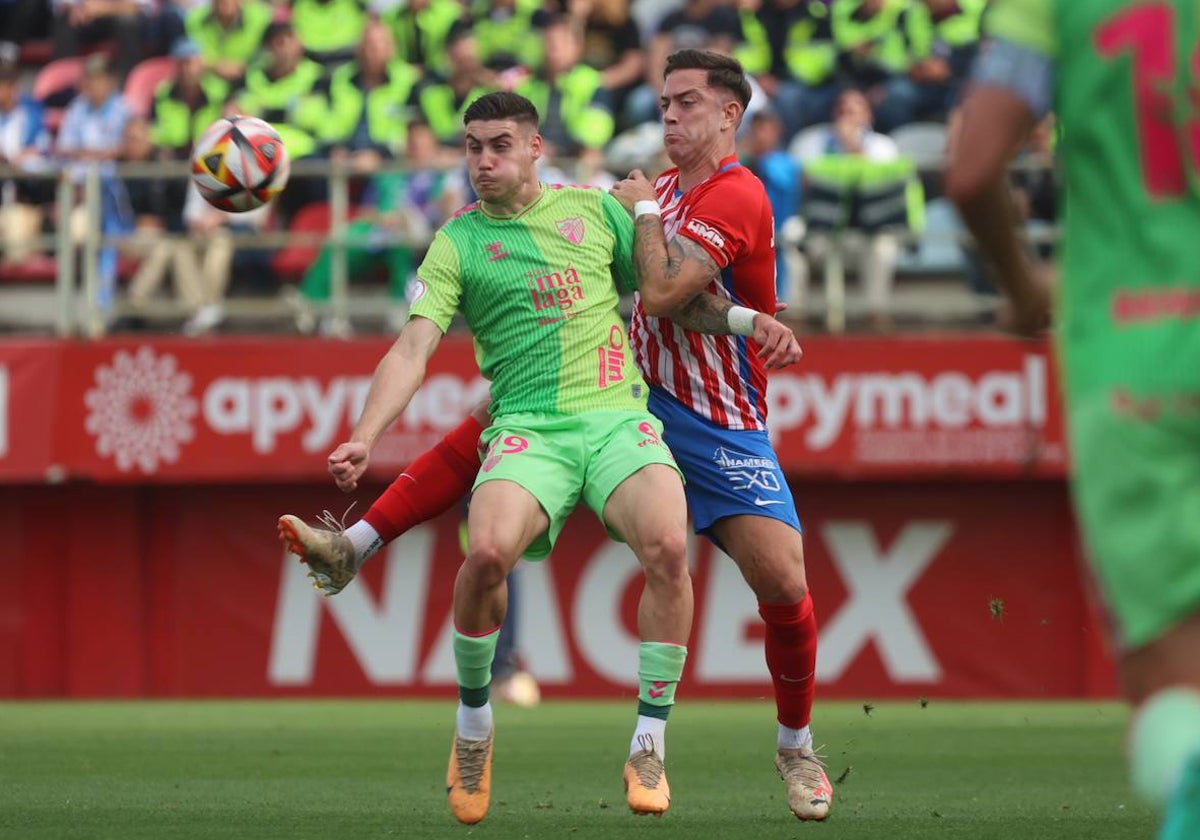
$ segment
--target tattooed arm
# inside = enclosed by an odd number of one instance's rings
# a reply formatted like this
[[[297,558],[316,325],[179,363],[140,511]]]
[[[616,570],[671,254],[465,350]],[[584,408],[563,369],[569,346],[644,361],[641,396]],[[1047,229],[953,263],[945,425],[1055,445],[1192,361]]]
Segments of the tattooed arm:
[[[647,213],[636,220],[633,253],[635,269],[643,306],[648,315],[674,318],[719,276],[720,268],[710,254],[698,242],[678,235],[670,243],[666,241],[661,218]]]
[[[727,312],[735,305],[731,301],[703,290],[719,275],[720,269],[706,250],[696,242],[681,236],[666,242],[660,217],[648,214],[638,218],[634,247],[634,260],[643,306],[648,315],[662,314],[684,329],[707,334],[720,335],[731,334]],[[768,369],[782,368],[799,360],[802,352],[792,330],[769,314],[757,312],[753,320],[753,339],[759,345],[758,356],[763,358]],[[647,303],[647,292],[662,282],[662,299],[673,300],[676,295],[683,300],[671,308],[654,312]]]

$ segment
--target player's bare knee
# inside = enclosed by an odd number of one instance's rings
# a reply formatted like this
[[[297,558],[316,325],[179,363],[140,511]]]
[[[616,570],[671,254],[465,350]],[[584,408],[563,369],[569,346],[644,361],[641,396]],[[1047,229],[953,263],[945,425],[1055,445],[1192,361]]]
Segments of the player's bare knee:
[[[687,561],[687,540],[686,533],[663,532],[642,547],[639,558],[643,566],[647,579],[667,586],[682,586],[691,584]]]
[[[802,601],[808,592],[806,584],[802,577],[799,581],[787,579],[780,579],[768,576],[750,584],[759,603],[777,604],[794,604]]]
[[[467,570],[470,580],[477,590],[488,590],[499,586],[506,578],[511,568],[511,559],[497,544],[484,544],[473,547],[466,560]]]
[[[782,604],[797,603],[803,599],[808,591],[806,578],[802,562],[788,555],[782,556],[768,552],[754,552],[749,555],[735,558],[747,583],[760,602]]]

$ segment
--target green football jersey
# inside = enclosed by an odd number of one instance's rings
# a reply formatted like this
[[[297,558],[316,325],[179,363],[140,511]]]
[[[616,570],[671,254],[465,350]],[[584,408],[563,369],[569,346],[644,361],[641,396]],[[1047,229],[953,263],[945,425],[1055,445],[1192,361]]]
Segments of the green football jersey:
[[[456,310],[462,312],[475,338],[478,361],[483,375],[491,381],[492,415],[520,412],[574,414],[589,411],[645,410],[648,393],[629,348],[626,327],[618,309],[619,291],[634,291],[636,282],[632,260],[633,223],[625,209],[604,190],[543,185],[541,196],[515,217],[491,218],[477,202],[460,211],[439,230],[417,273],[422,285],[409,314],[430,319],[446,330]]]
[[[1053,106],[1063,131],[1059,147],[1064,173],[1065,224],[1059,328],[1068,395],[1127,386],[1139,393],[1194,391],[1200,377],[1200,247],[1200,79],[1192,69],[1200,65],[1200,5],[1193,0],[995,0],[987,22],[991,34],[1045,54],[1054,61]]]

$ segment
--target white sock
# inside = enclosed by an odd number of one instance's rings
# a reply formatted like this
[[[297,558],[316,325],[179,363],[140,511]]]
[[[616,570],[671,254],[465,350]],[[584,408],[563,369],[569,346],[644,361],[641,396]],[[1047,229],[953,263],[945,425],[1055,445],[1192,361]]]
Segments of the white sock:
[[[470,707],[460,702],[456,715],[456,727],[457,735],[461,738],[472,741],[485,739],[493,731],[493,710],[490,702],[486,703],[481,707]]]
[[[354,547],[358,568],[362,566],[368,558],[382,548],[384,543],[380,535],[368,522],[360,519],[344,531]]]
[[[665,761],[665,729],[667,721],[663,719],[639,715],[635,731],[630,743],[630,756],[645,749],[651,749],[655,752]]]
[[[777,738],[777,749],[787,749],[812,748],[813,739],[809,725],[799,729],[790,728],[779,723]]]

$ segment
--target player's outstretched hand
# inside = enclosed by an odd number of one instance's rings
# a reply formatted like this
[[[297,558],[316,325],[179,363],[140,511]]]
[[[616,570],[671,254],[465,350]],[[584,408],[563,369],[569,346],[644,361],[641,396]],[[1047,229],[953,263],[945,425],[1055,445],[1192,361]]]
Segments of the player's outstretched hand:
[[[345,492],[351,492],[357,488],[357,483],[367,468],[369,460],[369,449],[365,443],[357,442],[345,442],[338,445],[328,457],[328,469],[339,489]]]
[[[618,182],[610,189],[610,193],[632,214],[636,201],[646,200],[657,201],[653,185],[642,171],[635,169],[624,179]]]
[[[799,361],[802,356],[802,351],[792,329],[783,324],[772,316],[759,312],[754,317],[754,333],[753,338],[760,347],[758,357],[764,359],[766,369],[780,369]]]

